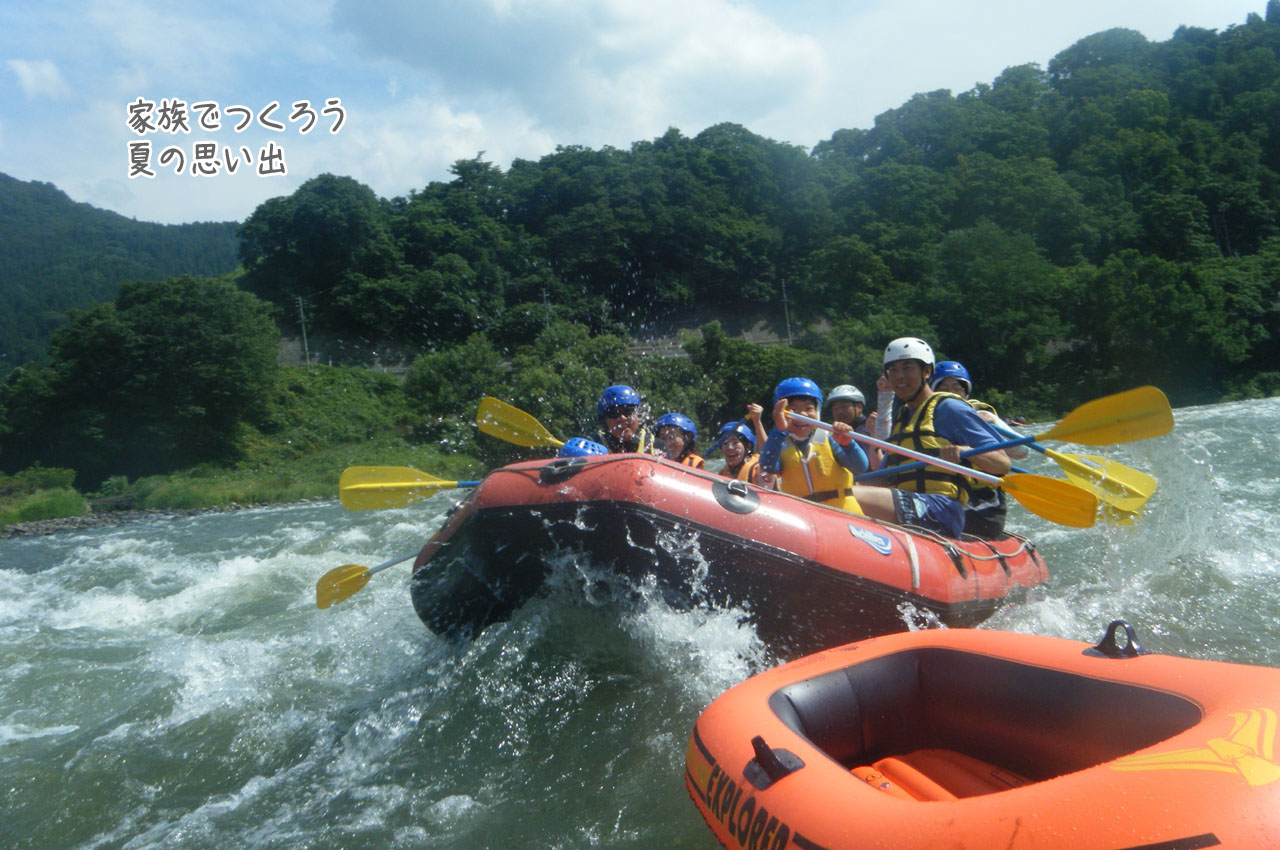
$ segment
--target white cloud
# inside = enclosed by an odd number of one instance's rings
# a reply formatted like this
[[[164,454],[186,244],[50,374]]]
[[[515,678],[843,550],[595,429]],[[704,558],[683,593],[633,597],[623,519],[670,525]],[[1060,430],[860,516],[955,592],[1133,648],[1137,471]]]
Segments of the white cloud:
[[[549,134],[536,128],[534,120],[513,103],[495,103],[486,112],[455,110],[440,100],[414,97],[385,108],[352,107],[353,121],[359,120],[359,132],[342,132],[327,138],[313,139],[298,161],[309,176],[326,171],[354,176],[383,197],[402,196],[435,180],[450,180],[447,170],[456,160],[473,158],[483,150],[485,159],[506,168],[514,158],[540,156],[553,150],[557,141]]]
[[[1116,27],[1136,29],[1153,41],[1166,41],[1180,25],[1222,30],[1244,22],[1246,15],[1264,5],[1260,0],[1223,0],[1209,5],[1199,0],[1076,0],[1069,4],[1028,3],[1023,0],[976,0],[964,4],[948,0],[916,0],[912,3],[875,3],[823,8],[821,17],[806,16],[801,26],[815,38],[830,70],[825,84],[813,86],[810,104],[776,100],[777,111],[749,127],[762,134],[809,146],[828,137],[839,128],[871,128],[877,114],[900,106],[915,94],[946,88],[957,94],[993,80],[1006,68],[1034,62],[1044,68],[1054,56],[1088,35]],[[809,0],[810,6],[822,6],[821,0]]]
[[[20,86],[28,98],[34,99],[43,98],[63,99],[71,93],[57,65],[48,60],[27,60],[15,59],[6,62],[18,78]]]
[[[334,24],[353,33],[367,55],[395,60],[426,75],[440,95],[454,103],[496,98],[509,100],[564,143],[626,143],[662,133],[670,124],[696,130],[725,119],[747,124],[772,111],[777,98],[806,97],[805,91],[826,77],[826,68],[817,42],[812,37],[791,32],[751,8],[723,0],[656,0],[643,4],[621,0],[484,0],[413,3],[391,0],[374,5],[338,0],[334,12]]]

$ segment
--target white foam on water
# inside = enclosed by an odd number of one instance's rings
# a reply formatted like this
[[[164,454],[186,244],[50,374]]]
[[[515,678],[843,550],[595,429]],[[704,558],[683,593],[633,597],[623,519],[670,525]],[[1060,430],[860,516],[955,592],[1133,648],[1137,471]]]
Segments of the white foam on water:
[[[98,587],[77,595],[64,608],[50,613],[49,622],[52,627],[62,629],[136,630],[142,627],[157,628],[183,628],[213,612],[239,605],[245,598],[254,598],[271,584],[270,574],[282,568],[281,561],[264,561],[251,556],[236,556],[206,564],[188,560],[180,564],[165,567],[181,577],[187,586],[159,598],[151,598],[136,591],[146,578],[139,574],[114,588]]]
[[[12,570],[0,570],[0,634],[5,627],[24,626],[40,602],[33,590],[35,581],[30,574]]]
[[[623,622],[625,631],[660,657],[676,678],[687,686],[695,700],[704,702],[763,667],[767,650],[748,621],[746,611],[739,608],[714,608],[703,606],[678,609],[668,604],[654,581],[649,580],[640,589],[642,603],[625,616]]]
[[[465,818],[473,817],[479,814],[485,807],[470,795],[454,794],[445,797],[433,803],[428,807],[427,812],[432,821],[438,824],[453,824]]]
[[[13,743],[39,738],[57,737],[70,734],[79,730],[80,726],[70,725],[55,726],[42,728],[28,726],[21,723],[15,724],[0,724],[0,747]]]

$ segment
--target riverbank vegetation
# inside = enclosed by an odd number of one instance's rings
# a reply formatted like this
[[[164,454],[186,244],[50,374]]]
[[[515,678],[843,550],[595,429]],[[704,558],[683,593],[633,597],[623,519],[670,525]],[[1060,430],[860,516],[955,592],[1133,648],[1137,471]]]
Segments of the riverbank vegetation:
[[[1280,0],[1268,0],[1266,14],[1220,31],[1184,27],[1159,44],[1131,30],[1109,30],[1083,39],[1040,66],[1017,66],[967,92],[929,91],[877,117],[873,128],[840,130],[808,151],[723,123],[689,137],[675,129],[626,149],[569,147],[504,169],[479,157],[454,163],[453,178],[387,201],[351,178],[326,174],[263,204],[238,228],[241,268],[220,277],[186,276],[124,283],[115,299],[76,313],[53,336],[44,362],[13,369],[0,387],[0,470],[71,469],[75,482],[28,490],[0,510],[39,512],[36,502],[89,494],[93,504],[189,508],[334,496],[340,470],[354,464],[414,465],[440,478],[470,477],[502,463],[538,454],[477,434],[473,420],[479,398],[494,394],[530,412],[560,438],[595,435],[595,398],[611,382],[639,388],[652,416],[678,409],[710,433],[787,376],[807,375],[825,386],[853,382],[871,394],[885,341],[906,334],[927,338],[940,356],[966,363],[979,396],[1007,413],[1049,418],[1097,396],[1149,382],[1163,387],[1177,406],[1280,393]],[[353,366],[276,366],[280,330],[310,333],[309,362],[368,364],[409,356],[404,380]],[[769,345],[752,345],[727,328],[758,315],[784,316],[800,330]],[[678,349],[637,355],[634,342],[659,325],[684,329]]]
[[[214,508],[337,498],[337,481],[343,469],[353,465],[411,465],[450,480],[467,479],[482,471],[480,463],[468,455],[411,441],[413,415],[405,401],[400,380],[384,374],[348,367],[311,366],[273,369],[273,382],[256,423],[239,423],[233,441],[234,453],[221,459],[153,474],[130,474],[127,459],[117,458],[117,473],[98,481],[75,469],[32,466],[11,475],[0,475],[0,525],[109,511]]]

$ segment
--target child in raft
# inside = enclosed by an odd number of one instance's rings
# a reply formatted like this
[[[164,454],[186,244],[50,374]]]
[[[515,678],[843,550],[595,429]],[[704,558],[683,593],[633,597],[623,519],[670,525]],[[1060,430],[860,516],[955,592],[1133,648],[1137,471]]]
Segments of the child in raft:
[[[812,380],[797,377],[784,380],[774,390],[773,428],[760,454],[760,467],[763,471],[779,475],[779,490],[861,515],[861,509],[853,494],[853,476],[868,469],[868,460],[864,451],[852,438],[853,429],[847,423],[835,422],[833,433],[822,430],[808,423],[787,417],[788,411],[818,419],[823,402],[821,390]]]
[[[719,447],[725,460],[726,464],[720,475],[738,480],[759,485],[759,458],[755,456],[756,439],[751,428],[740,422],[734,421],[723,425],[711,450]]]
[[[689,417],[672,411],[660,417],[655,424],[655,429],[658,440],[665,446],[663,453],[670,460],[697,469],[705,469],[705,460],[695,452],[697,437],[697,427]]]

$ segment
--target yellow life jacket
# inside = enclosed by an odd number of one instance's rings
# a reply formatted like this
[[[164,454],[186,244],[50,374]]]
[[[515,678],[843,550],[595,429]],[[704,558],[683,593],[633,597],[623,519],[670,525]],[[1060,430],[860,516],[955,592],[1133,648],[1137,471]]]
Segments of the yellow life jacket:
[[[967,403],[976,411],[981,412],[985,411],[998,416],[998,415],[994,407],[987,403],[974,399],[966,399]]]
[[[904,404],[896,413],[889,441],[900,446],[940,458],[942,448],[953,444],[935,432],[934,415],[937,405],[944,399],[953,398],[965,401],[960,395],[944,392],[935,392],[914,411]],[[922,468],[908,471],[888,478],[891,486],[910,491],[945,495],[967,503],[969,489],[965,477],[932,465],[926,465]],[[888,451],[886,465],[890,468],[913,462],[912,458]]]
[[[827,431],[815,431],[808,444],[808,455],[802,458],[795,442],[789,439],[781,454],[781,468],[779,488],[784,492],[845,510],[852,513],[862,514],[860,506],[853,495],[853,473],[838,462]]]

